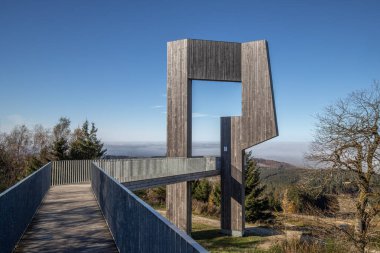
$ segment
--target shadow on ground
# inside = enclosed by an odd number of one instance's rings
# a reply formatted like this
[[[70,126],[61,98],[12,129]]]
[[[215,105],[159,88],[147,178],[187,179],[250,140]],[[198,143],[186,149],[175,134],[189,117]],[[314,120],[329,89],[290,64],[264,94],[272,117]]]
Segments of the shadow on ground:
[[[197,230],[196,227],[192,233],[192,237],[199,242],[202,246],[206,248],[212,252],[229,252],[233,250],[240,249],[245,251],[249,249],[251,250],[256,248],[261,239],[259,236],[253,236],[251,235],[243,237],[235,237],[227,236],[221,233],[220,229],[203,229]]]

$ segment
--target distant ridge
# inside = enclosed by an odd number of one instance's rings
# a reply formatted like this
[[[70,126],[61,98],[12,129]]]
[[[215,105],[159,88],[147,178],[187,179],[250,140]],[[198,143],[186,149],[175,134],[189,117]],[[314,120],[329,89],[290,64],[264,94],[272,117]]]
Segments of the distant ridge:
[[[274,168],[279,169],[283,168],[288,169],[297,169],[301,168],[289,163],[272,160],[260,158],[255,158],[253,159],[257,162],[257,166],[261,168]]]
[[[285,162],[302,168],[305,167],[304,154],[308,149],[309,142],[266,142],[251,148],[253,156],[262,159]],[[122,157],[126,156],[133,157],[142,157],[165,156],[166,152],[166,142],[121,142],[119,143],[105,143],[105,147],[107,150],[107,154],[111,156],[118,156]],[[220,143],[216,142],[194,142],[192,145],[192,152],[193,156],[220,156]]]

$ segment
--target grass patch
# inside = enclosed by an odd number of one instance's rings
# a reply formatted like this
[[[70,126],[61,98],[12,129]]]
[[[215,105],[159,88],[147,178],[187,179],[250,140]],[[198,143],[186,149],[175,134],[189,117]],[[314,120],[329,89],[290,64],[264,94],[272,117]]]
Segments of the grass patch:
[[[249,252],[260,253],[266,251],[256,250],[257,244],[261,242],[262,238],[257,236],[235,237],[227,236],[221,233],[219,228],[214,227],[198,223],[193,223],[193,228],[192,237],[205,248],[211,252]]]
[[[325,238],[322,240],[310,240],[302,241],[295,240],[273,241],[271,246],[266,249],[260,249],[259,245],[265,242],[268,242],[268,237],[264,236],[256,236],[234,237],[224,235],[220,232],[220,228],[206,224],[194,222],[193,227],[192,237],[206,249],[211,252],[236,252],[259,253],[344,253],[351,252],[349,247],[342,241],[336,238]]]

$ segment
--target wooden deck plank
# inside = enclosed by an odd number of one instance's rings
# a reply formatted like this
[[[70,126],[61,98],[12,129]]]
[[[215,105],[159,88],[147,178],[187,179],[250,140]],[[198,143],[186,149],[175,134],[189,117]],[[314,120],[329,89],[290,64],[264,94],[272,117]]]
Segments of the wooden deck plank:
[[[38,211],[19,243],[14,252],[118,252],[113,239],[92,192],[90,184],[78,184],[76,185],[71,185],[55,186],[50,189]]]

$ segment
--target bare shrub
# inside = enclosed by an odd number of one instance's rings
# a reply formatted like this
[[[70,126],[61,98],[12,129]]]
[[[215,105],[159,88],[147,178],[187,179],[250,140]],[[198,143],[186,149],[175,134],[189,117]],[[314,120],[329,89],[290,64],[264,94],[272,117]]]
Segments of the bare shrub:
[[[374,218],[380,213],[380,197],[379,182],[380,162],[380,89],[379,82],[375,82],[370,90],[364,90],[353,92],[345,99],[339,100],[337,103],[326,108],[323,114],[317,116],[318,123],[314,140],[311,147],[310,153],[307,157],[309,160],[314,161],[325,167],[329,167],[335,170],[347,170],[351,172],[355,175],[352,182],[358,189],[358,194],[356,200],[356,211],[357,225],[355,230],[342,230],[349,240],[353,242],[358,252],[365,252],[370,242]]]

